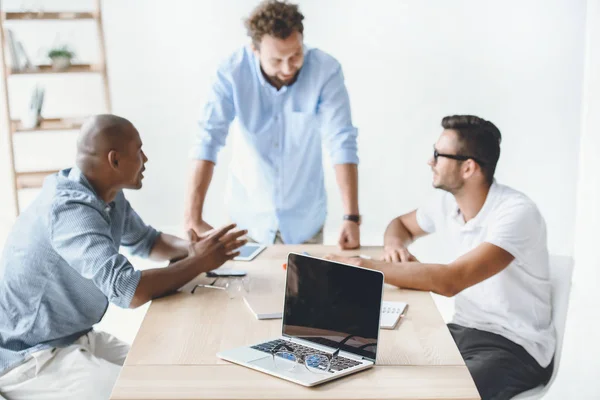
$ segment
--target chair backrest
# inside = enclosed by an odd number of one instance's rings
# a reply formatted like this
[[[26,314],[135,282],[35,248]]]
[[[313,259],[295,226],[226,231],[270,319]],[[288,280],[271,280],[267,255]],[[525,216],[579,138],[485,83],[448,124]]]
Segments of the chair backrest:
[[[559,367],[562,349],[568,307],[571,287],[573,268],[573,258],[565,256],[550,255],[550,277],[552,292],[552,316],[557,338],[554,360],[554,369],[550,380],[544,387],[542,385],[519,394],[512,398],[512,400],[535,400],[542,399],[551,386],[557,375]]]
[[[557,337],[556,349],[554,359],[554,369],[551,380],[546,386],[549,387],[555,378],[558,370],[560,361],[566,322],[573,272],[573,258],[568,256],[550,255],[550,279],[552,287],[552,306],[553,308],[552,315]]]

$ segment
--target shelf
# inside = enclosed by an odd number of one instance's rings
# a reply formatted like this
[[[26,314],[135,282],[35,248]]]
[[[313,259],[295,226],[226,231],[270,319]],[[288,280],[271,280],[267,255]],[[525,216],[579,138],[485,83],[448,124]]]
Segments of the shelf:
[[[46,171],[41,171],[19,172],[16,173],[16,179],[17,189],[21,189],[40,188],[43,184],[44,179],[49,175],[57,172],[60,170],[48,170]]]
[[[51,118],[47,119],[43,119],[38,127],[32,128],[24,128],[22,125],[20,120],[11,120],[12,133],[25,132],[46,131],[69,130],[76,130],[80,129],[83,123],[84,118]]]
[[[35,123],[35,117],[31,113],[36,111],[24,109],[27,114],[12,114],[8,99],[12,97],[9,91],[10,81],[31,80],[47,80],[58,79],[66,85],[77,85],[77,77],[60,74],[79,74],[79,79],[101,81],[105,106],[101,107],[108,113],[111,109],[110,87],[106,61],[106,46],[105,42],[101,0],[94,0],[95,5],[79,5],[73,9],[58,7],[51,9],[47,7],[26,7],[7,9],[3,6],[4,2],[0,0],[0,33],[11,27],[17,29],[17,25],[25,29],[27,25],[34,29],[36,25],[51,25],[61,23],[72,25],[74,29],[94,28],[97,37],[98,59],[71,60],[74,64],[63,70],[54,70],[50,58],[33,60],[33,63],[42,65],[31,65],[31,60],[27,62],[29,68],[23,68],[23,63],[14,63],[12,69],[3,51],[0,63],[2,85],[1,93],[7,103],[3,110],[3,118],[8,124],[7,140],[9,148],[8,154],[11,167],[12,185],[16,214],[19,215],[21,207],[18,193],[20,189],[40,188],[45,178],[50,174],[56,173],[55,165],[31,167],[42,171],[18,171],[15,161],[25,149],[16,151],[15,144],[26,147],[32,146],[43,153],[56,137],[61,140],[76,140],[78,134],[88,117],[87,113],[80,113],[75,108],[70,112],[61,113],[58,118],[49,118],[57,114],[41,115],[36,127],[26,127]],[[77,102],[66,102],[65,105],[78,106]],[[81,93],[77,97],[86,98],[86,93]],[[4,42],[0,45],[5,46],[7,38],[3,35]],[[42,0],[37,3],[48,3]]]
[[[87,20],[96,18],[96,14],[92,12],[4,12],[1,17],[5,20],[74,20]]]
[[[45,74],[54,74],[77,73],[97,73],[102,72],[102,68],[100,65],[80,64],[75,64],[64,70],[54,70],[51,65],[41,65],[35,66],[35,69],[23,70],[15,70],[9,69],[8,72],[9,75],[22,75]]]

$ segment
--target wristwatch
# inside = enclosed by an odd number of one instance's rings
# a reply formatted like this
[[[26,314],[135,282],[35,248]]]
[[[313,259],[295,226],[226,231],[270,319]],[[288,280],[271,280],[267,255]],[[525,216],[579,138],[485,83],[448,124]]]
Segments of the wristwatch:
[[[361,215],[353,214],[346,214],[343,216],[343,220],[346,220],[354,222],[360,225],[361,223],[362,218]]]

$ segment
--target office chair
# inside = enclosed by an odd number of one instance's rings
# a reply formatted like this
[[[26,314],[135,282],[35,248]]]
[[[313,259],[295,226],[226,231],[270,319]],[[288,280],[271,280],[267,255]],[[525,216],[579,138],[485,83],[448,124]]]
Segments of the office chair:
[[[548,391],[556,377],[559,367],[563,342],[567,313],[571,287],[573,268],[573,257],[565,256],[550,255],[550,278],[552,289],[552,316],[557,338],[554,360],[554,369],[551,377],[548,383],[521,393],[514,397],[513,400],[532,400],[541,399]]]

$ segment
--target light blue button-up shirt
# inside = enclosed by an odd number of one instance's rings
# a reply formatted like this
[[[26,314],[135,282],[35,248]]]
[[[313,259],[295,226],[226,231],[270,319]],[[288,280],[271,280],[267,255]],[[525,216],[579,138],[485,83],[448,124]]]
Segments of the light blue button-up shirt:
[[[303,66],[295,83],[278,90],[266,81],[261,71],[259,61],[249,47],[244,47],[232,55],[219,69],[200,122],[201,129],[192,152],[192,158],[216,162],[218,152],[225,144],[231,122],[237,118],[239,128],[233,136],[233,152],[226,197],[231,219],[241,228],[248,229],[250,237],[262,243],[273,243],[278,229],[285,243],[294,244],[304,242],[316,234],[324,224],[327,204],[322,161],[322,145],[326,146],[333,164],[357,164],[357,130],[352,124],[349,100],[340,64],[331,56],[320,50],[305,48]]]
[[[17,219],[7,239],[0,263],[0,375],[5,370],[22,362],[31,353],[45,348],[71,345],[79,336],[91,330],[93,325],[100,321],[106,311],[109,301],[121,307],[129,307],[142,273],[135,270],[125,256],[119,253],[119,247],[123,246],[133,254],[145,257],[149,255],[159,232],[144,223],[131,207],[121,191],[110,205],[101,200],[78,168],[64,170],[47,178],[39,196]]]

